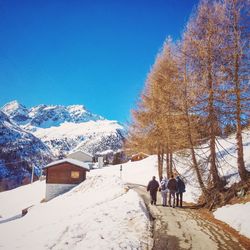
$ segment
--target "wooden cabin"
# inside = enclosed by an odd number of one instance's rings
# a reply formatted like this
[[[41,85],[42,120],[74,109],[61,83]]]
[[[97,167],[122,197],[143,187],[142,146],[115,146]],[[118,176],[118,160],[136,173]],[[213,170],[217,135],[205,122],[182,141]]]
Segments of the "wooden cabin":
[[[46,172],[46,201],[50,200],[55,197],[70,190],[70,189],[74,187],[85,180],[86,178],[86,172],[89,171],[89,165],[87,164],[74,159],[66,158],[58,161],[55,161],[49,164],[44,168]]]
[[[131,161],[138,161],[146,158],[150,155],[148,155],[142,152],[140,152],[131,156]]]

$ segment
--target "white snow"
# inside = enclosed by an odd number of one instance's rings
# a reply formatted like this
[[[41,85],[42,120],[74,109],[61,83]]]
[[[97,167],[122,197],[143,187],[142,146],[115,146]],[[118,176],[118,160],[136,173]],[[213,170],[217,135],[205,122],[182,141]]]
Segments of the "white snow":
[[[250,202],[246,202],[248,203],[242,204],[226,205],[226,206],[219,208],[213,213],[216,219],[220,220],[226,223],[235,229],[241,234],[249,238],[250,238],[250,217],[249,219],[250,213]]]
[[[13,100],[15,101],[12,101],[3,106],[2,109],[6,114],[7,112],[7,114],[16,110],[20,108],[20,106],[21,106],[17,100]]]
[[[103,120],[100,120],[96,121],[90,121],[81,123],[65,122],[61,124],[57,127],[43,128],[37,128],[37,131],[33,134],[39,138],[48,140],[57,139],[69,138],[78,136],[87,137],[88,137],[94,134],[109,134],[116,131],[116,129],[123,129],[121,125],[120,125],[115,121]]]
[[[237,156],[235,135],[231,135],[230,137],[226,138],[217,138],[216,149],[217,158],[219,163],[218,166],[218,170],[220,175],[226,178],[227,183],[227,187],[231,186],[234,183],[240,181],[240,177],[238,173],[237,164]],[[184,179],[186,183],[187,189],[185,196],[186,201],[191,202],[197,202],[197,199],[201,193],[197,180],[196,174],[190,166],[191,156],[184,157],[180,154],[174,156],[175,167],[177,171]],[[246,167],[250,172],[250,130],[244,130],[243,135],[244,156]],[[197,157],[197,161],[201,163],[207,160],[209,156],[208,144],[200,145],[200,149],[196,149]],[[205,168],[204,172],[202,177],[205,182],[208,179],[209,175],[209,168]]]
[[[89,169],[90,169],[88,164],[85,163],[78,160],[73,159],[69,158],[64,158],[66,159],[63,159],[49,163],[45,168],[46,168],[59,164],[67,162],[72,164],[83,168],[89,171]]]
[[[13,219],[11,218],[20,217],[21,215],[22,209],[24,209],[28,207],[28,206],[35,205],[39,204],[41,201],[45,196],[45,181],[38,181],[28,185],[22,186],[18,188],[0,193],[0,223]]]
[[[37,200],[43,200],[45,193],[44,182],[37,182],[31,185],[25,186],[25,192],[20,192],[24,187],[5,192],[0,194],[1,207],[0,212],[2,216],[0,223],[0,249],[57,249],[146,249],[152,247],[152,242],[150,230],[150,224],[146,208],[141,198],[132,190],[128,190],[121,179],[119,165],[98,170],[94,170],[87,174],[87,179],[75,188],[68,192],[46,203],[35,203],[34,200],[28,198],[34,191],[34,185],[43,187],[44,193],[37,193]],[[34,204],[26,216],[10,221],[7,220],[11,216],[20,215],[20,210]],[[3,211],[7,211],[14,205],[16,210],[9,214]],[[131,176],[132,180],[133,171],[127,171],[127,179]],[[132,168],[128,164],[127,169]]]
[[[125,183],[134,183],[146,186],[154,174],[157,178],[157,156],[151,156],[143,160],[122,164],[122,171],[120,171],[120,164],[90,171],[85,181],[72,190],[46,203],[39,203],[45,197],[45,182],[38,182],[9,191],[0,193],[0,249],[82,249],[147,249],[147,245],[152,246],[152,241],[149,228],[150,224],[145,206],[140,197],[132,190],[127,191]],[[250,234],[249,222],[250,211],[250,203],[222,207],[215,212],[216,218],[226,222],[248,238]],[[223,148],[216,152],[224,155],[225,164],[221,159],[221,170],[228,178],[229,184],[239,180],[235,157],[235,140],[232,136],[226,140],[218,139],[221,144],[231,154],[226,154]],[[186,183],[186,193],[184,193],[184,201],[194,201],[199,192],[194,174],[189,168],[187,161],[180,157],[175,156],[176,162],[175,166],[178,173],[182,175]],[[250,137],[248,133],[244,133],[245,157],[248,170],[250,165]],[[19,218],[21,210],[34,204],[26,216]],[[71,132],[78,133],[71,127]],[[57,128],[51,128],[55,133]]]

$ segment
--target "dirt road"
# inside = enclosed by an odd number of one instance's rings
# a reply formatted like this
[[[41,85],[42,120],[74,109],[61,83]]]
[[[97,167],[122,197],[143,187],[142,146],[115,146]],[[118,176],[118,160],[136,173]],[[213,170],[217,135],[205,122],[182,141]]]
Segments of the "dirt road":
[[[149,199],[149,195],[144,187],[137,185],[129,184],[128,187],[136,191],[143,199],[152,217],[154,243],[153,250],[164,250],[193,249],[198,250],[202,249],[207,250],[212,250],[217,249],[224,250],[231,250],[250,249],[245,247],[238,242],[238,240],[228,233],[223,231],[220,227],[213,223],[202,218],[196,210],[187,208],[180,208],[162,207],[160,194],[158,194],[158,206],[150,205]]]

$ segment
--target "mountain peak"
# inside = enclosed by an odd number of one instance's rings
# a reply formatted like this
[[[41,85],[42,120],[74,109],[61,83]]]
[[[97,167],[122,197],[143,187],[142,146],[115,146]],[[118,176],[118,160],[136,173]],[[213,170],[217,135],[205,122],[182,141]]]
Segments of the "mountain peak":
[[[71,105],[67,106],[68,109],[72,111],[77,110],[86,110],[86,107],[83,105]]]
[[[7,114],[11,114],[13,112],[22,109],[20,110],[24,110],[26,109],[27,111],[27,108],[16,100],[12,100],[14,101],[9,102],[2,107],[1,110]]]
[[[13,121],[21,124],[26,122],[29,118],[28,115],[29,111],[25,106],[21,104],[16,100],[14,100],[4,105],[0,110],[9,116],[9,118]]]

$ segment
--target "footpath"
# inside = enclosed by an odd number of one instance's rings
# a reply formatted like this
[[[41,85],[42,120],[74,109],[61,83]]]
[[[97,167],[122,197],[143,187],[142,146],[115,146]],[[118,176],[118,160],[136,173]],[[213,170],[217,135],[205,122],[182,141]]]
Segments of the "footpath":
[[[182,208],[162,207],[161,202],[161,196],[159,192],[158,195],[157,206],[150,204],[149,195],[146,191],[146,187],[134,184],[128,184],[128,188],[135,190],[143,199],[149,212],[152,223],[152,231],[154,242],[152,250],[177,250],[181,249],[208,250],[213,250],[217,249],[224,250],[239,250],[243,249],[250,250],[250,240],[244,239],[236,233],[230,233],[230,230],[226,230],[220,224],[208,219],[206,219],[198,209],[193,209],[187,206]]]

